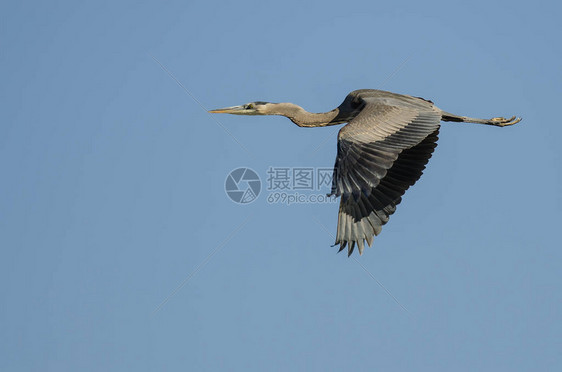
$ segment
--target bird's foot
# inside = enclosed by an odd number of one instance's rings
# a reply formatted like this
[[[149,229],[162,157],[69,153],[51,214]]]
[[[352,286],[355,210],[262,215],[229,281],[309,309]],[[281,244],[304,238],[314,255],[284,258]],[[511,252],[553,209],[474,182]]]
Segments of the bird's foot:
[[[507,119],[503,117],[497,117],[490,119],[490,124],[501,127],[513,125],[521,121],[521,118],[516,118],[516,116],[512,116],[511,118]]]

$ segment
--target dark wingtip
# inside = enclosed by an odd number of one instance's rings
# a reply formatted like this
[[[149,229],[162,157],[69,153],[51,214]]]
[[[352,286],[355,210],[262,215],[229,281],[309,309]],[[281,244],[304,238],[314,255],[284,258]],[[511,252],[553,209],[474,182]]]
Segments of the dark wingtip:
[[[336,253],[339,253],[346,247],[347,243],[346,241],[342,242],[339,242],[340,246],[338,252]],[[334,246],[338,244],[338,243],[337,241],[335,245],[334,243]]]
[[[351,241],[348,247],[348,257],[350,257],[354,250],[355,246],[355,241]]]

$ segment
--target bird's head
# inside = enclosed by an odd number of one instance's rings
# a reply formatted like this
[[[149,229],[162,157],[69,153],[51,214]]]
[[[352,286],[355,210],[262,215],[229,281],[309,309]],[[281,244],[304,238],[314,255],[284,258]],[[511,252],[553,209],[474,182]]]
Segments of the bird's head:
[[[266,115],[270,114],[270,110],[273,104],[268,102],[259,101],[255,102],[252,102],[242,105],[223,108],[220,109],[210,110],[209,113],[222,113],[240,115]]]

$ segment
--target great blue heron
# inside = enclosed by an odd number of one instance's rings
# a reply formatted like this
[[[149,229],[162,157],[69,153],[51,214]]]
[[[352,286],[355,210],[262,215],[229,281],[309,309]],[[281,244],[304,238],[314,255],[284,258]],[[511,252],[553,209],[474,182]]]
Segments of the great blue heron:
[[[486,124],[502,127],[518,123],[522,118],[512,117],[508,119],[501,117],[489,119],[479,119],[451,114],[436,107],[430,100],[378,90],[364,89],[351,92],[339,107],[324,113],[311,113],[292,103],[253,102],[242,105],[213,110],[208,112],[244,115],[283,115],[300,127],[320,127],[348,123],[338,133],[337,153],[330,195],[341,196],[335,245],[340,244],[339,252],[347,246],[350,257],[356,244],[361,255],[366,241],[371,247],[374,235],[378,235],[396,209],[405,191],[419,179],[437,144],[440,121]]]

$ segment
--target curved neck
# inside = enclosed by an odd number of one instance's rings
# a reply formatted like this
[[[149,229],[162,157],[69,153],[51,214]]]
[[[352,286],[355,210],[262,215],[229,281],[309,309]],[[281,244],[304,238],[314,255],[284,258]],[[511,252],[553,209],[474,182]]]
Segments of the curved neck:
[[[339,120],[338,116],[339,112],[339,108],[323,113],[310,113],[299,106],[291,103],[281,103],[277,104],[271,104],[271,108],[268,113],[274,115],[281,115],[286,117],[300,127],[320,127],[334,125],[343,123],[347,120]]]

